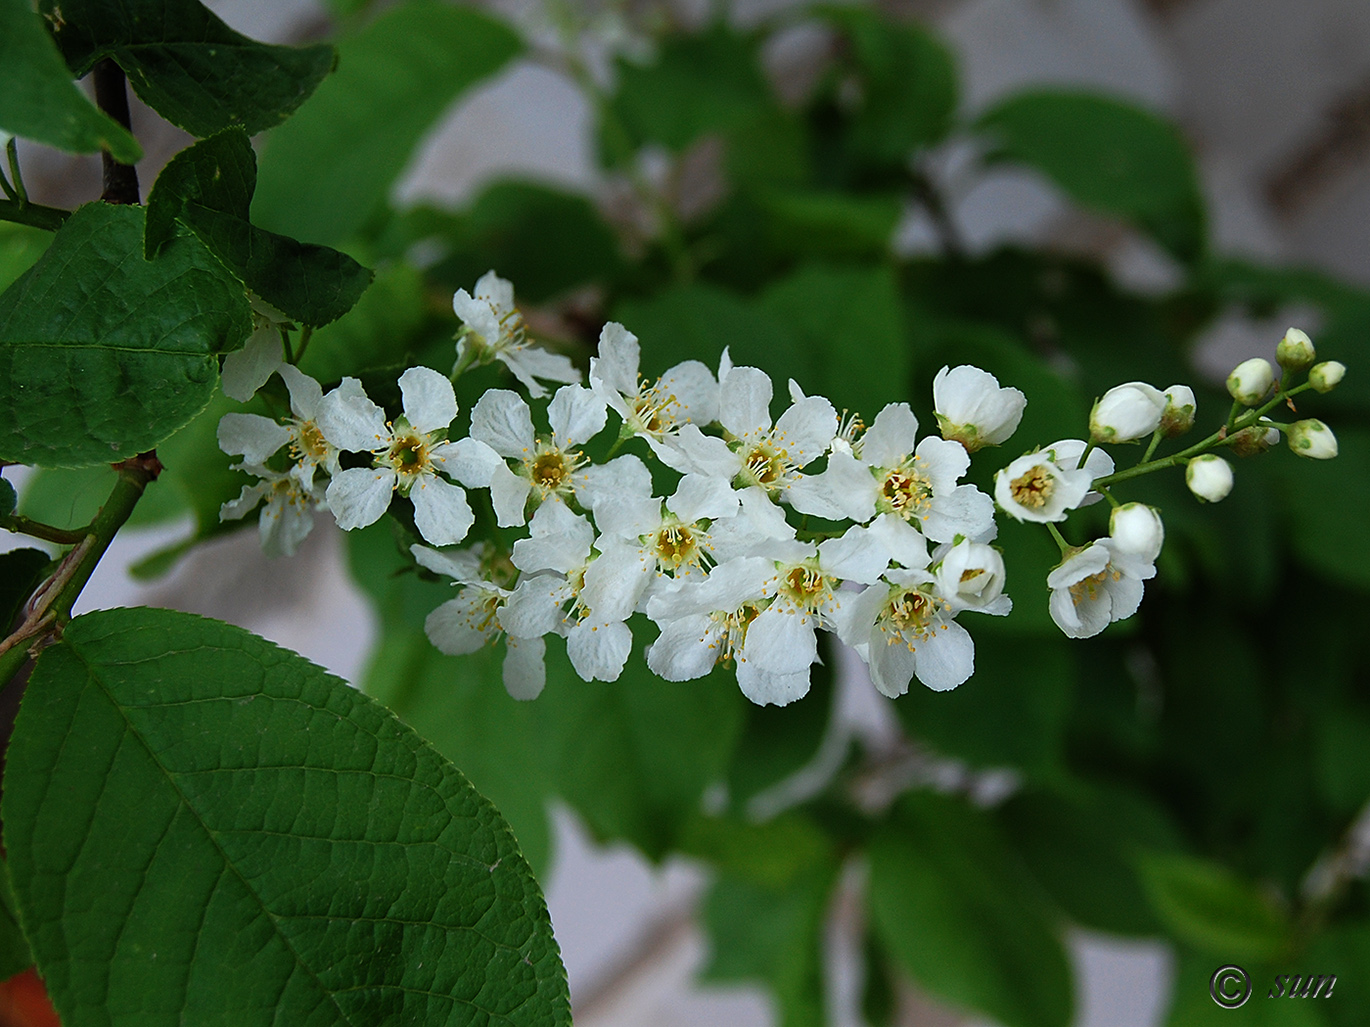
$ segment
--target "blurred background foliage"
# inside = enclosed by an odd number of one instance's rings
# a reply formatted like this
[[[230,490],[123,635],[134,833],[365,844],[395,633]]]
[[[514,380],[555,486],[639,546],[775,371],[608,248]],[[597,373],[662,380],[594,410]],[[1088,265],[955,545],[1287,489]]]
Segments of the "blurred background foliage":
[[[461,210],[395,205],[393,185],[441,114],[527,47],[507,25],[475,10],[421,1],[386,6],[337,0],[339,67],[289,122],[262,136],[253,221],[267,229],[342,248],[379,273],[355,310],[314,334],[301,367],[326,383],[357,373],[378,400],[404,366],[452,364],[451,294],[491,268],[514,282],[533,333],[586,367],[603,322],[620,320],[641,338],[647,375],[688,357],[716,366],[722,350],[869,419],[887,402],[906,401],[931,426],[930,380],[943,364],[976,363],[1029,395],[1026,418],[1006,449],[976,459],[978,485],[1025,447],[1083,434],[1091,400],[1122,380],[1194,384],[1203,432],[1225,415],[1229,401],[1192,363],[1196,342],[1222,315],[1271,316],[1293,305],[1317,312],[1319,354],[1351,368],[1338,392],[1299,400],[1300,414],[1332,422],[1342,449],[1333,463],[1301,462],[1282,450],[1238,463],[1236,489],[1221,505],[1199,506],[1174,473],[1125,484],[1117,492],[1161,508],[1167,543],[1139,616],[1085,642],[1066,640],[1047,616],[1045,578],[1058,550],[1039,527],[1005,522],[1000,535],[1016,610],[1005,622],[975,623],[977,673],[949,694],[919,688],[891,704],[903,736],[879,746],[852,738],[823,786],[788,796],[774,788],[813,759],[833,730],[835,653],[805,700],[783,710],[749,705],[726,670],[684,685],[654,680],[638,652],[616,683],[578,681],[553,641],[545,694],[530,704],[512,702],[499,682],[500,651],[446,658],[424,639],[422,620],[451,590],[412,568],[405,529],[383,522],[348,536],[351,569],[384,626],[362,685],[439,746],[504,813],[540,873],[551,865],[548,800],[569,802],[598,838],[627,840],[652,859],[688,853],[717,871],[701,915],[712,944],[707,979],[764,981],[786,1027],[825,1024],[823,928],[856,864],[868,935],[862,1009],[872,1027],[898,1023],[905,980],[950,1005],[1016,1027],[1064,1027],[1077,993],[1063,939],[1072,927],[1170,940],[1179,956],[1171,1023],[1359,1025],[1370,1008],[1370,900],[1364,879],[1370,773],[1370,374],[1370,294],[1308,269],[1259,266],[1212,253],[1191,148],[1164,117],[1097,92],[1040,89],[1009,96],[969,122],[959,114],[956,56],[923,27],[855,6],[797,8],[742,29],[719,15],[696,27],[656,25],[603,73],[578,54],[574,12],[551,11],[567,45],[540,54],[569,72],[592,99],[605,192],[597,201],[534,181],[495,180]],[[1173,284],[1142,294],[1122,288],[1099,262],[1071,253],[1012,247],[970,253],[948,209],[943,155],[955,147],[964,180],[1003,164],[1034,170],[1078,206],[1150,241]],[[224,531],[217,510],[244,483],[214,443],[218,402],[160,450],[167,473],[136,514],[145,522],[193,513],[198,541]],[[104,496],[103,471],[42,472],[24,497],[27,512],[56,524],[83,524],[92,513],[71,495]],[[1275,972],[1336,972],[1334,1001],[1266,1003]],[[1227,961],[1248,969],[1256,997],[1239,1013],[1219,1010],[1207,995],[1207,975]],[[0,285],[11,281],[41,253],[45,232],[0,225]],[[768,54],[796,26],[820,41],[799,74],[779,75]],[[510,385],[499,367],[484,367],[458,382],[463,412],[489,387]],[[1107,530],[1097,507],[1064,526],[1075,544]],[[896,228],[918,217],[936,245],[896,247]],[[163,572],[190,543],[144,562],[147,575]]]

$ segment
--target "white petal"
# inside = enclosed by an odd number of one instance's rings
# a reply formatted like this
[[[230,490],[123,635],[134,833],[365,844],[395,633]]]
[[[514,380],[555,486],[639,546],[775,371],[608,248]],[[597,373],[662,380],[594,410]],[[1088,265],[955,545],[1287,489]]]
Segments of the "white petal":
[[[567,636],[567,654],[578,675],[584,680],[614,681],[618,679],[631,651],[632,635],[627,625],[620,621],[597,624],[588,619],[571,629]]]
[[[757,368],[747,367],[734,367],[727,375],[720,389],[720,406],[719,421],[733,435],[739,437],[768,429],[771,425],[769,406],[773,393],[773,386],[769,377]]]
[[[423,538],[437,546],[453,545],[463,540],[475,520],[464,491],[460,486],[451,484],[434,475],[424,475],[412,488],[409,496],[414,506],[415,524]]]
[[[600,540],[601,553],[586,569],[580,597],[594,619],[604,621],[625,621],[634,611],[656,569],[655,558],[649,559],[641,547],[617,542]]]
[[[958,534],[977,542],[991,541],[997,533],[997,524],[994,518],[994,503],[992,498],[972,485],[961,485],[949,492],[934,496],[928,512],[921,524],[922,531],[927,537],[939,542],[952,542]],[[960,449],[959,444],[951,443]]]
[[[564,579],[550,575],[537,575],[521,581],[498,612],[498,623],[509,635],[523,639],[538,637],[556,630],[562,621],[561,605],[568,597]]]
[[[588,509],[595,510],[602,497],[612,502],[620,500],[650,499],[652,495],[652,484],[651,473],[641,459],[634,455],[628,454],[614,459],[604,464],[594,464],[586,467],[581,474],[583,480],[576,492],[578,501]]]
[[[254,414],[228,413],[221,418],[216,432],[220,449],[225,453],[244,456],[246,462],[252,464],[265,464],[266,460],[290,441],[291,431],[287,426],[279,424],[269,418]]]
[[[259,517],[259,536],[263,551],[269,558],[293,555],[313,527],[313,516],[307,497],[296,488],[289,486],[283,487],[278,484],[273,490]]]
[[[601,330],[598,347],[598,358],[591,366],[591,381],[593,385],[597,379],[619,394],[629,396],[637,395],[640,358],[640,345],[636,336],[619,323],[609,321]]]
[[[506,641],[507,651],[502,671],[503,681],[509,695],[516,700],[528,701],[536,698],[544,688],[546,679],[545,660],[545,640],[542,636],[526,639],[507,636]]]
[[[660,387],[675,399],[666,411],[675,423],[688,422],[700,425],[707,425],[717,421],[719,406],[719,386],[712,373],[705,365],[698,361],[690,360],[676,365],[661,376]]]
[[[800,467],[806,466],[827,451],[836,433],[838,425],[837,415],[830,401],[820,396],[811,396],[788,408],[777,421],[773,438],[794,465]]]
[[[481,580],[480,567],[480,558],[477,552],[470,548],[451,552],[442,552],[420,544],[411,544],[410,551],[419,565],[435,573],[454,578],[458,583],[471,584]]]
[[[915,450],[922,473],[928,476],[934,492],[950,491],[970,467],[970,455],[960,443],[948,441],[932,435],[921,441]]]
[[[680,481],[675,492],[667,502],[667,507],[683,521],[689,523],[702,519],[714,520],[733,516],[738,512],[740,501],[738,495],[727,482],[715,477],[687,473]]]
[[[473,408],[470,436],[488,445],[503,457],[523,458],[535,446],[535,434],[528,405],[518,394],[508,390],[493,389],[487,391]]]
[[[518,475],[502,464],[493,470],[490,485],[490,493],[497,520],[498,527],[522,526],[526,522],[525,511],[527,499],[532,487],[529,480]]]
[[[457,404],[452,383],[447,377],[432,369],[421,366],[407,368],[399,379],[404,414],[411,426],[423,433],[429,433],[449,426],[457,413]]]
[[[392,469],[352,468],[341,471],[331,478],[326,494],[326,502],[342,529],[351,530],[369,525],[379,519],[388,509],[396,482],[396,476]]]
[[[266,326],[255,331],[242,348],[226,355],[222,366],[221,383],[223,391],[230,398],[243,402],[249,401],[282,363],[283,352],[280,333],[275,326]]]
[[[474,438],[464,437],[453,442],[440,444],[430,451],[430,457],[447,474],[468,487],[477,488],[488,488],[499,467],[507,468],[502,459],[490,446]]]
[[[647,650],[648,668],[667,681],[681,681],[697,679],[710,673],[717,661],[719,654],[717,646],[721,625],[705,614],[695,614],[669,620],[661,624],[661,635]]]
[[[577,385],[567,385],[557,391],[548,408],[549,422],[553,430],[553,442],[562,449],[575,447],[596,435],[607,424],[607,409],[603,400],[592,391]]]
[[[391,433],[387,426],[383,410],[366,396],[357,378],[345,377],[339,386],[321,398],[316,424],[326,439],[340,449],[353,452],[378,451],[390,445]]]
[[[278,370],[289,391],[292,412],[298,419],[311,421],[316,418],[322,397],[322,390],[319,383],[290,364],[282,363]]]
[[[972,676],[974,668],[974,644],[968,631],[952,620],[935,628],[931,636],[916,643],[914,648],[915,674],[924,685],[935,691],[945,691],[956,687]],[[891,648],[899,648],[897,643]]]
[[[248,485],[243,486],[238,497],[222,504],[220,508],[220,521],[240,519],[257,506],[272,489],[272,483],[268,481],[259,481]]]
[[[465,589],[459,596],[442,604],[429,613],[424,622],[425,633],[435,648],[448,655],[464,655],[480,650],[498,625],[487,621],[488,613],[485,607],[485,592],[474,587]]]
[[[808,668],[798,672],[785,674],[766,671],[749,662],[737,666],[737,678],[739,686],[744,695],[755,704],[784,706],[806,695],[810,687],[810,674]]]
[[[839,538],[826,540],[818,545],[820,567],[830,575],[864,584],[872,584],[878,580],[889,564],[890,554],[879,533],[872,534],[869,529],[859,526],[852,526]]]
[[[916,653],[898,636],[890,638],[877,631],[871,637],[868,653],[872,681],[881,693],[891,699],[906,694],[917,665]]]
[[[542,398],[547,391],[536,379],[566,383],[578,383],[581,379],[581,373],[565,355],[555,354],[533,345],[525,345],[516,349],[502,350],[496,354],[497,359],[504,363],[526,389],[533,398]]]
[[[872,466],[886,468],[895,467],[906,457],[914,451],[917,429],[917,420],[907,403],[888,404],[877,416],[869,429],[861,438],[862,459]]]
[[[695,424],[686,424],[670,445],[682,458],[677,462],[663,461],[675,469],[717,477],[730,482],[737,474],[741,467],[741,459],[737,453],[732,452],[721,438],[704,435]]]
[[[792,674],[808,668],[817,657],[815,628],[813,615],[786,611],[782,606],[771,606],[760,614],[748,627],[745,644],[745,660],[756,663],[758,668],[771,673]]]
[[[912,570],[921,570],[929,565],[929,557],[925,537],[901,518],[892,514],[882,514],[870,525],[870,535],[884,546],[892,560]]]

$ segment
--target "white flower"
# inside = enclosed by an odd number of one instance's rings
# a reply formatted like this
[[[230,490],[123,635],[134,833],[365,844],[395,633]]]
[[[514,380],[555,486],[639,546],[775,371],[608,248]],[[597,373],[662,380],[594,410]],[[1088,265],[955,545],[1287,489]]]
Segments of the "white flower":
[[[1067,636],[1075,638],[1091,637],[1102,631],[1109,623],[1130,617],[1140,605],[1144,588],[1143,581],[1155,575],[1153,563],[1142,554],[1125,551],[1114,538],[1104,538],[1072,553],[1048,575],[1047,584],[1052,590],[1049,607],[1053,620]]]
[[[1087,465],[1083,469],[1076,466],[1085,443],[1077,443],[1079,448],[1072,454],[1064,442],[1039,452],[1023,455],[996,473],[995,498],[1001,508],[1016,520],[1043,523],[1064,520],[1070,510],[1081,505],[1095,476]]]
[[[1164,527],[1158,511],[1153,507],[1141,503],[1133,502],[1115,508],[1110,514],[1110,536],[1119,550],[1139,556],[1148,562],[1154,562],[1161,550],[1164,539]]]
[[[893,699],[907,692],[911,679],[916,676],[926,687],[939,691],[951,689],[969,679],[974,669],[974,643],[967,631],[953,620],[954,612],[926,570],[890,570],[881,581],[871,585],[844,605],[838,623],[839,636],[869,664],[873,683],[881,693]]]
[[[519,461],[516,471],[500,460],[492,467],[488,483],[499,527],[525,524],[527,500],[535,492],[538,503],[581,494],[592,482],[585,470],[588,462],[577,447],[603,429],[607,420],[606,405],[591,390],[568,384],[557,391],[547,410],[552,432],[551,438],[536,436],[529,407],[518,394],[508,390],[488,390],[472,410],[471,437],[492,449],[500,457]]]
[[[1338,456],[1338,442],[1332,430],[1323,422],[1317,419],[1305,419],[1293,423],[1286,429],[1289,448],[1298,455],[1312,459],[1330,459]]]
[[[860,440],[859,453],[835,448],[829,456],[827,470],[796,485],[790,500],[795,509],[830,517],[844,517],[863,524],[878,514],[892,514],[918,527],[924,535],[936,541],[949,542],[959,535],[986,542],[996,533],[991,499],[973,486],[956,484],[969,467],[970,455],[962,444],[930,436],[915,444],[918,422],[906,403],[888,404]]]
[[[293,417],[283,424],[262,416],[253,414],[229,413],[221,418],[217,432],[220,447],[225,453],[242,455],[246,464],[263,464],[282,447],[288,444],[293,465],[292,470],[306,489],[313,483],[317,468],[330,475],[338,471],[338,448],[325,439],[316,421],[322,400],[322,392],[318,383],[292,365],[282,363],[277,370],[287,385]]]
[[[1231,492],[1234,482],[1234,475],[1230,464],[1220,456],[1210,453],[1195,457],[1189,461],[1186,470],[1186,483],[1191,492],[1202,501],[1217,502],[1224,498]]]
[[[932,389],[937,420],[943,439],[959,442],[971,453],[986,446],[1002,444],[1016,431],[1025,408],[1026,398],[1019,389],[1001,386],[994,376],[972,365],[961,365],[954,368],[943,367],[934,378]]]
[[[1161,428],[1166,438],[1174,438],[1185,433],[1191,429],[1194,423],[1196,414],[1196,398],[1191,388],[1182,384],[1176,384],[1165,390],[1166,406],[1161,418]]]
[[[499,622],[499,614],[512,592],[484,578],[481,573],[482,543],[470,550],[447,553],[419,545],[410,546],[417,562],[428,570],[454,578],[454,584],[464,586],[457,597],[438,606],[425,619],[425,634],[438,650],[449,655],[463,655],[475,652],[505,634]],[[541,693],[545,684],[545,640],[541,637],[519,639],[506,634],[506,656],[502,670],[503,681],[510,696],[518,700],[531,700]]]
[[[287,316],[253,294],[249,294],[253,315],[254,330],[243,347],[225,356],[221,376],[221,384],[224,394],[240,402],[248,402],[283,362],[284,353],[282,327],[292,327]]]
[[[470,439],[454,443],[445,441],[446,430],[458,412],[454,391],[447,377],[424,366],[407,369],[399,379],[404,413],[393,425],[386,423],[383,411],[366,396],[358,380],[345,377],[339,387],[322,399],[317,422],[325,439],[342,450],[374,453],[372,468],[345,468],[332,476],[325,498],[339,525],[347,531],[369,525],[385,513],[396,491],[409,497],[414,506],[415,524],[423,538],[436,545],[450,545],[463,540],[474,519],[463,489],[437,475],[453,457],[454,465],[481,456]]]
[[[1345,365],[1338,361],[1325,361],[1313,366],[1309,373],[1309,382],[1316,391],[1323,393],[1331,391],[1343,379],[1346,369]]]
[[[292,556],[313,527],[313,510],[319,508],[322,498],[317,488],[306,485],[293,473],[277,472],[260,465],[246,463],[236,467],[263,480],[243,487],[238,498],[223,504],[220,509],[220,521],[241,519],[265,498],[266,504],[259,516],[259,532],[262,548],[268,557]]]
[[[1096,442],[1117,443],[1132,441],[1152,434],[1160,424],[1168,399],[1160,390],[1144,382],[1129,382],[1109,389],[1093,406],[1090,417],[1090,435]]]
[[[822,397],[798,397],[773,426],[769,408],[774,390],[770,378],[756,368],[731,366],[725,353],[720,372],[719,420],[725,431],[724,439],[705,436],[695,424],[684,424],[672,445],[680,454],[677,469],[720,478],[739,488],[756,488],[774,497],[796,502],[790,491],[804,477],[799,471],[822,455],[835,437],[838,419],[831,402]],[[820,511],[795,505],[800,512],[816,513]]]
[[[1247,406],[1255,406],[1261,403],[1274,384],[1274,374],[1270,362],[1262,358],[1253,358],[1240,363],[1229,375],[1226,382],[1228,393],[1237,401]]]
[[[542,398],[548,392],[536,379],[565,383],[579,383],[581,374],[564,355],[554,354],[529,343],[520,313],[514,305],[512,284],[496,275],[492,269],[476,282],[474,297],[461,288],[453,296],[454,311],[464,324],[457,341],[458,364],[469,358],[484,364],[496,359],[504,364],[524,386],[533,398]]]
[[[1281,367],[1289,371],[1301,371],[1311,366],[1316,358],[1316,352],[1312,341],[1308,335],[1298,328],[1290,327],[1277,347],[1277,360]]]
[[[676,365],[652,383],[639,375],[640,346],[637,338],[620,324],[609,322],[602,330],[599,342],[599,356],[591,358],[589,379],[592,390],[623,418],[623,433],[643,436],[656,455],[671,467],[680,461],[662,440],[675,435],[685,423],[708,425],[717,419],[719,386],[710,370],[699,361],[686,361]]]
[[[999,551],[991,546],[962,538],[951,544],[943,544],[932,554],[933,564],[932,571],[937,594],[945,600],[948,610],[952,615],[967,610],[999,616],[1011,613],[1012,601],[1003,592],[1006,574],[1003,558]]]

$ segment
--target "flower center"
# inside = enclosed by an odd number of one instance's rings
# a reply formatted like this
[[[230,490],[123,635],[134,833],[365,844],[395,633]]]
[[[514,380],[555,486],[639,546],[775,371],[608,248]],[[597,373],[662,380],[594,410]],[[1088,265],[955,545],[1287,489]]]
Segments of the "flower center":
[[[1010,493],[1015,501],[1025,507],[1036,510],[1046,506],[1055,487],[1054,479],[1043,465],[1036,465],[1021,476],[1010,481]]]
[[[578,452],[567,452],[544,440],[540,440],[532,458],[525,461],[526,473],[545,498],[554,493],[568,494],[573,490],[572,478],[575,471],[585,462]]]
[[[932,486],[930,480],[910,464],[905,463],[896,468],[888,470],[880,487],[877,506],[879,512],[897,514],[906,520],[925,513],[930,503],[932,495]],[[919,457],[913,456],[915,462]]]
[[[832,595],[832,581],[815,568],[807,566],[795,566],[783,574],[778,591],[796,606],[805,610],[814,611]]]
[[[883,613],[883,617],[897,634],[924,639],[931,633],[930,623],[936,611],[936,604],[932,597],[920,590],[901,590],[890,598]],[[888,636],[887,640],[891,645],[895,639]]]
[[[667,412],[668,408],[677,402],[675,396],[664,391],[659,380],[649,388],[643,386],[632,402],[633,421],[639,433],[659,436],[672,426],[674,419]]]
[[[328,445],[321,431],[313,421],[298,422],[298,427],[291,444],[291,456],[296,460],[307,458],[316,463],[321,462],[328,456]]]
[[[763,440],[752,447],[744,460],[743,468],[739,476],[746,485],[758,485],[768,490],[774,490],[789,470],[786,451],[777,449],[767,440]]]
[[[743,647],[747,630],[750,624],[762,612],[756,604],[747,604],[733,612],[716,612],[711,615],[711,620],[722,625],[717,645],[718,652],[716,663],[727,665],[733,661],[738,650]]]
[[[1121,574],[1112,568],[1111,563],[1098,573],[1091,575],[1071,584],[1068,588],[1074,606],[1078,607],[1083,602],[1087,601],[1092,602],[1096,601],[1110,577],[1115,581],[1120,579]]]
[[[426,436],[412,430],[403,434],[397,434],[388,451],[386,459],[403,482],[411,482],[421,475],[434,473],[429,454],[429,442]]]
[[[653,547],[660,566],[673,572],[683,565],[698,565],[700,557],[698,542],[689,526],[680,524],[662,526],[654,535]]]

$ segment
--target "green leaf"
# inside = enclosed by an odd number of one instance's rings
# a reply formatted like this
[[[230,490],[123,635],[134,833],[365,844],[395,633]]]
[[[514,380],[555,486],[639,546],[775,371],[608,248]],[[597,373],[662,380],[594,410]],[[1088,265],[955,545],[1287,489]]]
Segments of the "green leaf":
[[[17,495],[13,486],[8,480],[0,479],[0,517],[7,517],[13,513],[17,504]]]
[[[1337,973],[1334,995],[1337,1001],[1323,1008],[1327,1021],[1337,1027],[1358,1027],[1364,1010],[1370,1007],[1370,922],[1363,916],[1337,924],[1313,942],[1302,961],[1309,971],[1320,973]]]
[[[34,963],[34,959],[19,923],[16,903],[7,865],[0,865],[0,980],[6,980]]]
[[[149,260],[175,237],[178,223],[183,223],[256,294],[293,319],[314,326],[327,324],[351,309],[371,282],[372,273],[347,255],[328,247],[304,243],[257,228],[249,222],[249,209],[257,178],[255,154],[245,132],[232,128],[181,151],[162,170],[148,199],[145,253]]]
[[[1172,1004],[1165,1024],[1169,1027],[1328,1027],[1329,1023],[1342,1023],[1334,1018],[1337,1009],[1354,1009],[1356,1014],[1344,1023],[1360,1025],[1364,1006],[1355,1002],[1352,981],[1360,976],[1354,969],[1348,974],[1338,966],[1312,964],[1302,959],[1293,964],[1260,964],[1181,949],[1172,987]],[[1233,966],[1241,970],[1250,986],[1249,997],[1239,1008],[1229,1009],[1215,1002],[1211,992],[1215,975],[1220,968]],[[1288,975],[1335,972],[1339,975],[1332,999],[1298,999],[1288,1002]],[[1224,994],[1240,996],[1242,984],[1233,971],[1222,976]],[[1280,1001],[1272,1000],[1279,974],[1287,977],[1278,990],[1285,992]]]
[[[143,260],[144,209],[96,202],[81,207],[69,218],[39,262],[0,297],[0,458],[41,466],[80,466],[121,460],[152,448],[204,408],[218,384],[217,354],[239,347],[250,329],[250,310],[241,286],[193,235],[178,237],[155,263]]]
[[[1205,249],[1204,207],[1192,155],[1176,127],[1157,114],[1127,102],[1092,93],[1045,89],[1015,94],[993,107],[977,120],[976,127],[990,135],[997,145],[993,158],[1026,164],[1043,173],[1080,205],[1130,220],[1183,262],[1194,262]]]
[[[1370,502],[1370,432],[1364,428],[1336,426],[1340,455],[1329,462],[1301,458],[1287,452],[1272,455],[1280,460],[1273,471],[1290,520],[1290,528],[1295,551],[1304,564],[1330,580],[1362,589],[1370,587],[1370,524],[1363,514]]]
[[[831,635],[819,634],[820,661],[811,668],[811,689],[802,701],[784,706],[745,704],[742,714],[743,725],[727,773],[727,785],[732,809],[745,814],[750,800],[801,769],[816,757],[833,713]]]
[[[409,264],[395,263],[380,269],[373,284],[345,316],[315,332],[300,363],[300,369],[322,383],[334,382],[346,375],[355,375],[382,367],[413,366],[415,349],[424,341],[424,330],[428,324],[425,314],[425,282],[422,274]],[[455,363],[455,345],[450,344],[450,362]],[[449,336],[454,335],[457,323],[453,317]]]
[[[760,298],[760,308],[792,331],[811,355],[813,380],[799,383],[809,392],[827,396],[838,409],[861,414],[869,424],[887,403],[908,401],[911,356],[904,329],[903,312],[892,271],[888,266],[840,268],[812,264],[773,284]]]
[[[254,212],[258,224],[291,237],[335,245],[353,236],[385,202],[393,183],[430,127],[468,87],[502,68],[521,49],[517,35],[504,24],[475,10],[420,0],[390,9],[339,46],[339,71],[321,86],[313,101],[296,117],[269,137],[263,150]]]
[[[960,800],[919,792],[904,798],[870,845],[869,903],[875,926],[888,950],[924,988],[961,1006],[987,1014],[1007,1027],[1065,1027],[1072,1019],[1072,987],[1070,970],[1055,923],[985,815]]]
[[[877,259],[888,256],[894,231],[903,213],[903,203],[897,196],[884,194],[853,195],[836,192],[800,191],[779,191],[761,196],[760,203],[768,216],[767,231],[772,246],[796,256],[833,257],[866,257]]]
[[[566,981],[541,895],[504,821],[452,765],[381,706],[303,659],[238,628],[170,610],[110,610],[77,618],[35,666],[11,743],[3,803],[5,842],[24,924],[63,1022],[167,1024],[402,1023],[570,1025]]]
[[[735,877],[771,889],[785,889],[816,867],[835,864],[835,851],[828,837],[807,817],[793,812],[760,822],[698,814],[688,823],[680,841],[681,852],[706,860]]]
[[[35,263],[52,242],[55,233],[10,222],[0,222],[0,290],[6,289]]]
[[[1268,961],[1283,952],[1291,940],[1289,926],[1283,914],[1255,886],[1221,864],[1176,853],[1144,853],[1138,855],[1138,867],[1153,908],[1176,936],[1215,956],[1235,960]]]
[[[84,153],[107,149],[121,162],[133,164],[142,158],[142,150],[129,132],[91,104],[72,81],[72,77],[29,0],[0,0],[0,96],[5,97],[0,109],[0,130],[71,152]]]
[[[7,635],[18,617],[25,602],[34,592],[52,563],[52,559],[45,551],[29,548],[19,548],[0,553],[0,631]],[[7,682],[0,682],[2,687]]]
[[[141,99],[167,120],[195,136],[204,137],[237,125],[252,135],[280,123],[305,101],[336,63],[333,48],[323,43],[300,48],[262,44],[235,32],[197,0],[42,0],[40,6],[70,70],[80,78],[105,57],[114,58]]]

